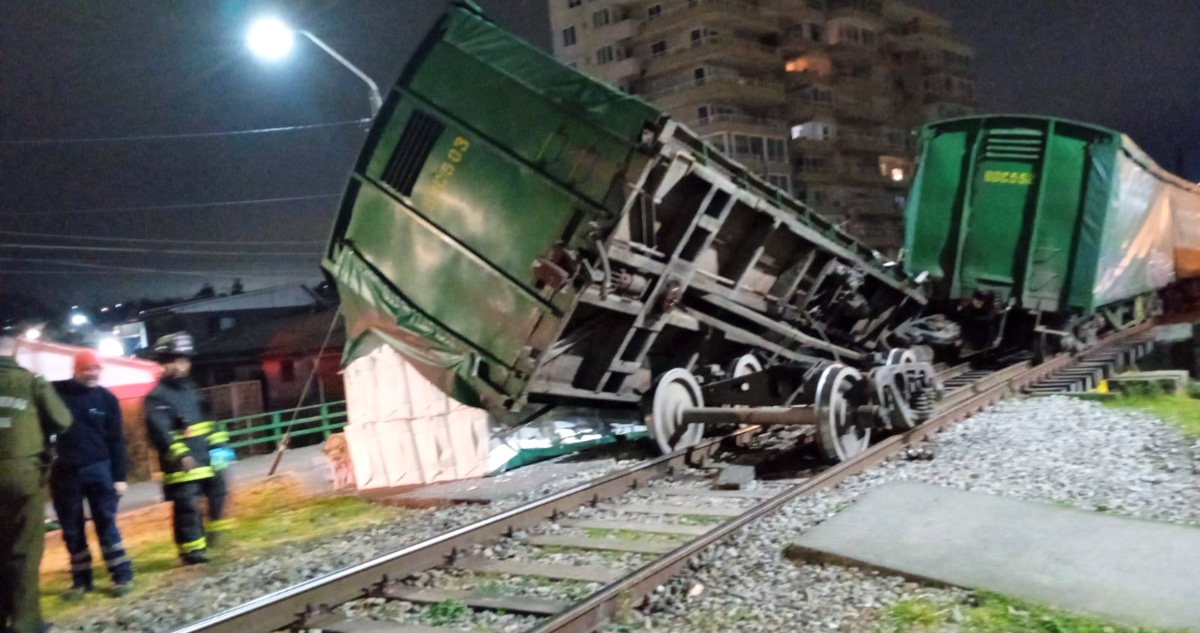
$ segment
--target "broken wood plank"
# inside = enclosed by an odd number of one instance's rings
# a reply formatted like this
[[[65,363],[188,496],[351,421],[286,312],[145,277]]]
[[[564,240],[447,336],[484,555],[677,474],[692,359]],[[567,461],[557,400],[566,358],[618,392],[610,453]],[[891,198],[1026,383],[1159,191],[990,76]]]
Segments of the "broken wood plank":
[[[417,603],[431,604],[453,600],[460,601],[473,608],[497,610],[504,610],[508,612],[544,616],[555,615],[569,607],[570,603],[554,600],[521,596],[489,595],[468,591],[435,589],[433,588],[419,589],[403,587],[390,587],[383,592],[386,597]]]
[[[527,562],[512,560],[494,560],[482,557],[460,557],[455,559],[454,566],[461,569],[485,573],[507,574],[517,576],[537,576],[551,579],[589,581],[608,583],[614,582],[622,577],[621,573],[602,567]]]
[[[619,530],[652,533],[695,536],[702,535],[710,531],[711,527],[655,522],[630,522],[593,519],[577,519],[559,521],[561,526],[588,529]]]
[[[552,546],[601,551],[615,551],[648,554],[664,554],[678,548],[680,544],[661,541],[640,541],[617,539],[597,539],[581,537],[547,536],[538,536],[527,539],[528,543],[538,546]]]

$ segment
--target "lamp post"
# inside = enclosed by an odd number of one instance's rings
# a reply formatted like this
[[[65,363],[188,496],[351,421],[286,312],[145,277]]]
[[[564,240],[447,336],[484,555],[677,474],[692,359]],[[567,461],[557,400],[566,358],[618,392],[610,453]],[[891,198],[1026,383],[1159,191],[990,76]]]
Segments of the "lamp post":
[[[372,117],[376,114],[382,105],[382,99],[376,82],[331,47],[307,30],[293,30],[277,19],[263,19],[253,24],[248,34],[247,42],[250,49],[257,55],[266,59],[279,59],[287,55],[291,50],[295,33],[304,36],[354,74],[368,86]]]

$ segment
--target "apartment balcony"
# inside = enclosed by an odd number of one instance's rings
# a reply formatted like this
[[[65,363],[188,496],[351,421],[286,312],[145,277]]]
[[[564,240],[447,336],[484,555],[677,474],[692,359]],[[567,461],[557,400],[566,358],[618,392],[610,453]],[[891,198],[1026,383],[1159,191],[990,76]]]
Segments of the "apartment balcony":
[[[805,138],[802,137],[789,140],[789,145],[792,156],[825,156],[834,154],[839,151],[839,146],[834,140],[821,140]]]
[[[902,155],[908,152],[903,143],[896,144],[884,137],[858,134],[847,134],[843,132],[838,134],[837,145],[842,151],[878,154],[898,154]]]
[[[841,173],[841,182],[858,186],[867,186],[873,188],[877,187],[881,188],[891,186],[896,186],[897,183],[884,176],[875,168],[846,168]]]
[[[822,171],[800,171],[793,173],[792,178],[794,184],[813,184],[822,185],[839,184],[843,182],[841,175],[837,172],[832,170],[826,170]]]
[[[622,19],[597,28],[594,32],[593,38],[599,38],[606,42],[611,41],[616,41],[635,38],[639,31],[640,20],[628,19]]]
[[[733,105],[743,105],[749,108],[766,108],[782,106],[785,102],[783,83],[733,76],[711,76],[700,79],[688,81],[648,93],[643,97],[661,108],[671,110],[688,104],[721,103]]]
[[[836,1],[830,3],[830,9],[826,15],[831,22],[840,19],[849,19],[859,23],[870,24],[876,26],[878,31],[882,32],[885,22],[882,12],[868,10],[854,2],[841,3]]]
[[[785,121],[777,119],[763,118],[742,114],[718,114],[707,117],[685,121],[684,125],[703,136],[721,132],[777,137],[785,133],[788,127]]]
[[[741,164],[749,171],[759,175],[765,178],[769,174],[790,174],[791,168],[789,164],[786,160],[778,159],[766,160],[761,155],[755,154],[747,154],[735,152],[726,152],[726,155]]]
[[[826,45],[824,42],[814,41],[808,38],[806,34],[800,29],[790,29],[783,33],[780,39],[780,49],[783,56],[789,59],[811,53],[825,50]]]
[[[778,49],[762,45],[757,42],[728,36],[713,35],[692,42],[686,45],[673,48],[653,56],[647,67],[647,75],[652,76],[665,74],[694,66],[707,61],[720,61],[723,66],[756,70],[760,71],[782,66],[782,59]]]
[[[857,96],[858,98],[885,96],[892,94],[895,90],[895,86],[891,83],[877,79],[834,74],[832,78],[832,86],[841,93]]]
[[[757,2],[746,0],[677,0],[663,8],[662,12],[654,16],[649,16],[639,29],[644,37],[691,25],[701,20],[710,27],[753,33],[767,34],[779,31],[779,24],[764,12]]]
[[[885,123],[896,117],[891,109],[867,104],[839,103],[834,108],[834,118],[840,121],[852,122]]]
[[[814,120],[833,120],[835,112],[832,103],[825,103],[802,99],[790,98],[787,104],[787,114],[790,121],[801,123]]]
[[[609,63],[594,67],[596,76],[610,84],[618,84],[623,80],[640,77],[642,68],[642,61],[634,56],[623,60]]]

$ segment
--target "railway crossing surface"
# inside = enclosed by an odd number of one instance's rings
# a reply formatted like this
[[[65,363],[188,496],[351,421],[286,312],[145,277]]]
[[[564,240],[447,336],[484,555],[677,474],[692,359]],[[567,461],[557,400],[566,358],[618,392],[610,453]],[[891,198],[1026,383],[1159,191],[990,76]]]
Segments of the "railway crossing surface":
[[[1200,530],[1192,527],[1122,517],[921,483],[895,482],[872,491],[848,509],[799,537],[788,551],[790,558],[871,568],[915,579],[985,590],[1141,626],[1200,631],[1200,542]]]

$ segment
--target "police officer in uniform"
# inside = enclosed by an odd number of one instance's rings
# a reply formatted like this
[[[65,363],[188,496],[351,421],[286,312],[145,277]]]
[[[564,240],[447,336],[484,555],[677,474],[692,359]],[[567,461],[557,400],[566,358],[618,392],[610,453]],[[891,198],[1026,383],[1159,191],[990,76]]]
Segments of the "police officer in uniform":
[[[71,423],[71,413],[49,384],[17,364],[15,360],[16,340],[0,333],[0,629],[8,633],[40,633],[49,627],[42,621],[39,603],[39,567],[43,553],[45,504],[43,488],[46,480],[47,448],[51,437],[66,430]]]
[[[217,431],[213,422],[204,420],[201,410],[199,396],[189,376],[194,348],[191,336],[184,331],[162,337],[155,343],[154,354],[163,371],[160,381],[146,397],[144,405],[148,435],[159,454],[166,499],[173,502],[174,535],[181,560],[188,565],[208,562],[207,551],[209,546],[200,511],[199,500],[203,494],[216,492],[215,471],[209,453],[215,448],[210,439]],[[223,504],[223,489],[217,503],[210,495],[209,514],[219,513]]]

